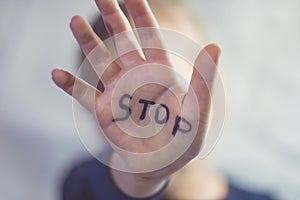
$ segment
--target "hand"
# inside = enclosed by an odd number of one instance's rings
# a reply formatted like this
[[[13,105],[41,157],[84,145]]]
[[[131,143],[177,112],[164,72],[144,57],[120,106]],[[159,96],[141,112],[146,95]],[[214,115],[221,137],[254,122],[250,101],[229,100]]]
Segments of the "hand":
[[[121,37],[114,38],[115,48],[119,55],[119,61],[114,61],[100,78],[105,88],[103,93],[82,80],[63,70],[56,70],[52,72],[54,82],[66,92],[74,97],[84,107],[95,114],[98,122],[116,152],[116,158],[111,161],[118,164],[120,157],[130,169],[135,170],[141,162],[131,158],[129,154],[120,152],[119,148],[127,152],[142,153],[152,152],[161,149],[176,137],[183,137],[181,132],[194,130],[196,134],[191,144],[176,161],[156,170],[135,174],[112,171],[113,176],[117,184],[125,193],[135,197],[144,197],[157,190],[166,177],[180,169],[198,154],[201,146],[202,140],[206,130],[210,106],[210,97],[207,86],[211,84],[205,82],[197,70],[193,71],[189,90],[185,91],[176,80],[176,75],[172,70],[172,64],[166,52],[161,50],[143,49],[143,55],[138,51],[136,39],[132,33],[130,24],[118,6],[117,1],[95,0],[100,11],[109,33],[112,37],[125,32]],[[163,42],[158,30],[158,25],[146,1],[125,0],[126,6],[134,22],[136,28],[151,27],[157,28],[150,34],[142,34],[138,31],[142,47],[152,42],[163,48]],[[85,20],[76,15],[71,22],[71,29],[86,57],[97,47],[103,43]],[[159,73],[157,69],[162,69],[161,65],[169,67],[169,72],[164,81],[168,87],[155,84],[142,86],[130,93],[129,83],[118,85],[126,73],[134,73],[130,70],[140,67],[142,65],[147,67],[141,69],[149,69],[149,73],[140,73],[132,78],[131,82],[136,82],[142,79],[151,80],[150,72]],[[165,116],[157,120],[164,125],[154,137],[141,138],[135,133],[133,125],[127,126],[127,131],[132,128],[132,136],[120,128],[117,124],[126,126],[129,119],[142,127],[150,123],[150,108],[154,103],[156,110],[165,110]],[[210,69],[212,64],[206,60],[208,56],[217,64],[220,51],[218,45],[212,44],[205,47],[196,60],[195,66],[201,65]],[[199,117],[192,111],[191,102],[191,89],[195,93],[200,110]],[[93,61],[98,62],[103,55],[110,55],[109,49],[101,48],[97,58],[93,57]],[[127,187],[129,185],[137,186],[137,184],[125,184],[129,182],[140,182],[139,189]],[[209,70],[208,80],[213,80],[215,70]],[[183,94],[178,98],[167,88],[174,88],[176,93]],[[191,126],[185,129],[179,126],[185,122],[187,126],[197,124],[198,127]],[[161,163],[159,159],[153,158],[148,163]],[[112,111],[117,104],[124,106],[117,109],[116,113]],[[102,65],[97,63],[95,71],[101,70]],[[181,114],[184,108],[192,112]],[[117,86],[119,92],[113,95]],[[128,49],[134,50],[124,55]],[[152,65],[156,67],[148,68]]]

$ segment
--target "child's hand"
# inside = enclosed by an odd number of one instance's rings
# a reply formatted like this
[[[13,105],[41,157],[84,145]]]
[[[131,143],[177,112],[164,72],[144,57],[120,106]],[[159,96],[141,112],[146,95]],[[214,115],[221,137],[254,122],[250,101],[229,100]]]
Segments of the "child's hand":
[[[116,153],[111,165],[118,165],[121,159],[127,166],[129,172],[136,172],[133,179],[129,178],[130,174],[113,173],[114,178],[121,189],[130,195],[137,197],[143,197],[152,193],[157,189],[158,183],[185,165],[199,153],[202,141],[207,125],[210,107],[210,96],[207,86],[211,83],[206,83],[196,69],[193,73],[191,81],[188,89],[179,84],[177,76],[173,69],[172,64],[166,51],[163,51],[163,44],[158,25],[148,5],[146,0],[125,0],[125,4],[134,22],[136,28],[153,27],[148,33],[137,31],[142,48],[150,43],[154,43],[162,48],[161,50],[149,49],[144,49],[142,54],[138,49],[136,39],[132,33],[130,24],[118,6],[117,0],[96,0],[97,5],[103,17],[104,22],[111,36],[120,35],[114,38],[114,44],[119,57],[118,61],[113,62],[100,78],[105,88],[103,93],[82,80],[63,70],[53,70],[53,80],[57,85],[80,102],[83,106],[94,114],[105,135],[108,139]],[[94,48],[102,44],[102,42],[85,20],[77,16],[72,19],[71,28],[83,52],[88,56]],[[220,52],[218,45],[212,44],[205,47],[198,57],[195,64],[210,68],[217,63]],[[101,59],[110,55],[108,48],[99,48],[97,57],[93,56],[91,62],[95,63],[95,72],[103,70]],[[140,180],[138,192],[133,188],[128,188],[128,182],[137,180],[136,177],[147,179]],[[215,70],[207,70],[211,74],[207,75],[209,80],[213,80]],[[154,82],[158,83],[163,82],[164,85],[154,84],[142,85],[143,81]],[[166,146],[169,148],[156,156],[155,152]],[[134,153],[144,153],[147,157],[135,157]],[[175,138],[182,143],[183,148],[179,147],[180,143],[171,143]],[[122,182],[127,176],[127,184]]]

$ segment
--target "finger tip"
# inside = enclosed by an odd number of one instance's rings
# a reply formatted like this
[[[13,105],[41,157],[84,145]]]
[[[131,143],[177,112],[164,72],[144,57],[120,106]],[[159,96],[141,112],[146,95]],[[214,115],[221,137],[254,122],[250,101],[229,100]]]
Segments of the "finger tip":
[[[215,43],[210,43],[212,44],[209,44],[204,48],[207,53],[209,54],[216,64],[218,64],[219,58],[221,54],[222,50],[219,44]]]
[[[81,26],[83,22],[84,21],[82,17],[78,15],[76,15],[72,17],[70,21],[70,26],[71,30],[74,30]]]
[[[56,85],[60,87],[61,86],[66,83],[68,78],[67,77],[66,72],[60,69],[54,69],[53,71],[52,69],[51,76],[52,74],[52,79]]]
[[[205,50],[210,52],[211,53],[215,55],[219,55],[218,56],[221,54],[222,50],[219,44],[215,43],[212,43],[208,45],[205,47]]]

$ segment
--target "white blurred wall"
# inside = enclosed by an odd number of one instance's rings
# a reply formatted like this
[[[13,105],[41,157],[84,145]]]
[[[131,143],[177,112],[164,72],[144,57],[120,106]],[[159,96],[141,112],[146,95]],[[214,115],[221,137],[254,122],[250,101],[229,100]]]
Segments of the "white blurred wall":
[[[95,14],[97,10],[94,1],[78,0],[74,1],[70,0],[28,0],[24,1],[14,0],[1,0],[0,5],[0,108],[0,199],[21,200],[33,200],[37,199],[50,200],[59,199],[61,183],[68,168],[78,159],[89,155],[81,143],[74,127],[72,112],[72,100],[53,84],[51,78],[51,70],[56,67],[63,68],[73,71],[78,67],[78,56],[79,50],[68,25],[72,15],[80,14],[88,18]]]
[[[246,1],[230,0],[221,1],[217,0],[206,1],[202,0],[191,0],[201,17],[210,41],[219,43],[223,50],[221,57],[220,66],[224,81],[227,98],[227,116],[222,137],[213,154],[217,166],[228,176],[241,186],[254,190],[272,192],[281,199],[288,199],[292,200],[300,198],[300,128],[299,124],[300,102],[300,11],[300,0],[279,0],[275,1],[269,0],[251,0]]]

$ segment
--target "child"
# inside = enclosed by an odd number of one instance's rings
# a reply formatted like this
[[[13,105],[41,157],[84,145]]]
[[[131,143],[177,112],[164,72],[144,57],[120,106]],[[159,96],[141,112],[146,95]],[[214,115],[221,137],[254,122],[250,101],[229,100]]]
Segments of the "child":
[[[130,199],[134,198],[153,199],[159,199],[164,193],[164,198],[179,199],[244,199],[248,198],[255,199],[268,199],[268,197],[261,196],[241,191],[232,186],[228,186],[226,181],[217,173],[210,169],[203,161],[195,160],[190,162],[195,156],[200,148],[199,144],[194,144],[196,151],[189,151],[185,152],[184,159],[180,159],[166,167],[165,169],[142,174],[136,173],[127,173],[109,168],[96,160],[89,161],[73,169],[66,181],[64,187],[64,200],[70,199],[74,200],[78,199]],[[199,26],[196,22],[195,18],[191,15],[191,11],[185,7],[181,1],[168,0],[162,1],[155,0],[149,1],[150,5],[158,20],[158,24],[154,17],[149,6],[145,0],[125,0],[126,9],[122,3],[123,12],[122,13],[116,1],[112,1],[96,0],[97,5],[103,17],[99,20],[94,27],[97,36],[86,22],[80,17],[73,17],[71,24],[71,29],[86,56],[97,46],[110,35],[111,36],[118,34],[125,31],[130,31],[130,25],[138,28],[145,27],[157,27],[168,28],[180,31],[184,30],[186,35],[199,41],[203,40]],[[58,86],[78,100],[82,105],[88,109],[92,106],[90,101],[86,97],[80,94],[86,94],[86,91],[95,91],[98,99],[103,96],[101,102],[105,102],[110,95],[102,95],[106,92],[110,92],[104,89],[109,88],[115,78],[127,67],[145,62],[136,51],[126,56],[120,58],[120,63],[114,63],[110,68],[109,73],[104,74],[102,78],[102,85],[97,89],[89,85],[65,71],[61,70],[53,70],[53,80]],[[220,49],[216,44],[210,44],[205,47],[206,51],[217,65]],[[146,60],[157,61],[161,62],[161,59],[167,62],[165,57],[161,58],[155,51],[148,51],[144,50]],[[193,72],[191,85],[199,96],[200,95],[199,86],[201,89],[201,79]],[[132,148],[128,144],[135,143],[135,150],[140,151],[144,150],[138,141],[131,138],[126,143],[124,148]],[[78,94],[73,94],[73,88],[76,81],[82,86]],[[97,118],[100,125],[106,124],[103,116],[96,111]],[[205,112],[209,114],[209,100],[204,100],[201,104],[205,106]],[[123,143],[119,139],[125,134],[121,133],[118,138],[109,138],[121,146]],[[208,120],[204,120],[204,124],[200,124],[200,135],[204,133],[207,121]],[[119,44],[115,41],[116,49],[125,47]],[[139,35],[140,39],[143,40],[143,36]],[[110,136],[109,130],[105,133]],[[129,20],[127,22],[124,12]],[[112,131],[116,135],[118,131]],[[160,88],[155,88],[155,90],[160,90]],[[108,124],[109,127],[114,125]]]

